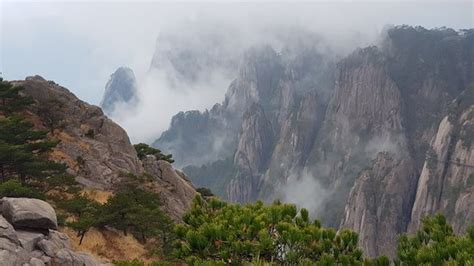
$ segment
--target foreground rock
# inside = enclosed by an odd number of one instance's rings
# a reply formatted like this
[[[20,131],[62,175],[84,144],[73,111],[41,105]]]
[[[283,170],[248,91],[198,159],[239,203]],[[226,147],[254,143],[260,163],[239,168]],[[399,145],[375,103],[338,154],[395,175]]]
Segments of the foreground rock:
[[[51,229],[52,228],[57,228],[57,220],[55,211],[49,204],[43,201],[35,199],[19,198],[3,198],[1,201],[2,205],[0,219],[0,266],[42,266],[46,265],[83,266],[97,266],[102,264],[93,257],[86,253],[73,251],[67,235]],[[23,230],[26,226],[29,230]]]
[[[47,203],[41,200],[26,198],[3,198],[0,202],[2,207],[1,211],[3,215],[14,227],[19,228],[46,229],[44,230],[53,229],[57,229],[57,218],[54,209]]]

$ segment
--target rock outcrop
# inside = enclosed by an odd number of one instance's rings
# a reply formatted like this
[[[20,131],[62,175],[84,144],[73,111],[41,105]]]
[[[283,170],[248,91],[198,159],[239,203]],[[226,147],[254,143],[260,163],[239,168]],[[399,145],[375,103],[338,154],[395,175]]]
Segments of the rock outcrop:
[[[462,233],[471,222],[474,221],[474,211],[472,207],[474,204],[474,153],[472,148],[474,136],[474,88],[472,88],[469,95],[461,95],[460,100],[465,102],[472,101],[468,104],[466,109],[446,117],[442,121],[439,126],[437,134],[433,137],[418,183],[415,200],[411,214],[410,232],[418,229],[421,219],[425,216],[440,213],[444,214],[452,224],[456,233]]]
[[[59,144],[55,147],[50,156],[52,160],[66,164],[69,172],[75,176],[78,182],[88,188],[111,191],[116,190],[129,174],[139,176],[147,173],[152,175],[155,180],[154,186],[157,191],[161,193],[165,202],[166,211],[178,221],[187,209],[196,192],[183,174],[177,174],[172,166],[161,161],[152,162],[147,158],[143,163],[139,158],[125,131],[105,115],[100,108],[83,102],[65,88],[58,85],[51,81],[46,81],[41,76],[27,77],[25,81],[14,81],[15,85],[24,87],[23,93],[33,98],[36,103],[27,112],[27,117],[39,129],[48,130],[52,139],[59,140]]]
[[[364,250],[367,256],[373,257],[383,254],[391,256],[395,255],[393,246],[397,239],[398,235],[405,232],[410,219],[407,215],[411,209],[416,180],[416,172],[412,161],[409,156],[400,158],[400,156],[386,152],[381,152],[377,156],[372,167],[362,171],[357,178],[348,198],[345,210],[345,217],[340,227],[345,227],[353,229],[359,233],[359,243]]]
[[[89,254],[82,252],[76,252],[72,250],[68,236],[52,229],[57,227],[56,220],[56,214],[51,206],[47,203],[43,201],[35,199],[19,198],[4,198],[1,200],[2,206],[0,217],[0,266],[34,266],[57,265],[90,266],[95,266],[104,265]],[[29,231],[24,231],[26,225]]]
[[[236,114],[226,111],[220,104],[216,104],[211,110],[207,110],[203,112],[194,111],[181,112],[172,117],[170,129],[162,133],[161,137],[151,144],[167,153],[173,154],[177,167],[183,167],[189,165],[200,165],[233,155],[237,140],[238,126]]]
[[[225,185],[220,182],[210,188],[225,198],[241,202],[257,199],[262,193],[258,187],[264,180],[276,143],[283,143],[283,138],[279,136],[283,122],[287,125],[296,117],[299,110],[300,114],[316,111],[320,114],[324,113],[320,106],[328,97],[327,89],[332,86],[331,72],[334,64],[321,54],[317,47],[300,45],[288,46],[279,54],[269,45],[253,47],[245,52],[239,66],[237,77],[230,85],[223,103],[213,107],[209,113],[203,113],[199,117],[210,116],[219,126],[210,129],[205,127],[206,122],[193,127],[198,130],[183,130],[203,119],[181,120],[179,124],[173,122],[169,130],[164,132],[154,145],[161,147],[173,146],[176,153],[184,155],[184,161],[202,168],[197,171],[189,171],[191,178],[199,187],[205,183],[194,177],[192,172],[205,172],[212,176],[225,175]],[[196,158],[210,158],[205,150],[204,157],[197,152],[194,145],[174,145],[178,139],[178,143],[198,142],[202,146],[209,146],[207,138],[227,144],[215,146],[223,148],[226,153],[212,150],[211,154],[217,155],[214,161],[204,160],[197,162]],[[234,163],[228,170],[222,171],[218,170],[232,156]],[[264,133],[254,129],[254,135],[246,130],[253,130],[253,121],[259,123],[259,129],[265,128]],[[310,134],[309,138],[312,142],[317,126],[311,125],[309,132],[301,134]],[[286,138],[295,132],[289,128],[284,133]],[[190,117],[190,111],[183,115]],[[300,156],[299,163],[305,156]],[[306,98],[307,93],[313,95]],[[315,102],[309,103],[308,98]],[[170,152],[164,147],[165,152]],[[280,148],[279,153],[284,153]],[[228,186],[224,190],[222,186]],[[273,194],[272,190],[267,194]]]
[[[148,155],[143,161],[144,168],[147,173],[154,177],[155,182],[154,186],[157,192],[160,193],[162,199],[166,210],[175,221],[180,221],[182,217],[189,208],[191,202],[196,195],[196,191],[188,178],[183,173],[178,170],[175,170],[169,162],[162,160],[158,160],[152,155]]]
[[[335,64],[335,58],[321,55],[319,50],[299,45],[286,47],[277,53],[267,46],[251,49],[244,55],[236,78],[229,87],[224,103],[218,107],[220,113],[240,114],[236,119],[227,121],[223,115],[221,121],[226,121],[242,131],[234,130],[231,138],[236,138],[232,165],[225,164],[230,171],[220,169],[224,164],[210,162],[199,168],[207,175],[214,175],[220,188],[224,186],[224,196],[239,202],[260,199],[268,201],[283,196],[291,178],[297,180],[306,175],[317,181],[326,192],[320,205],[312,210],[326,225],[349,227],[361,233],[360,243],[369,255],[394,255],[397,234],[417,229],[419,219],[428,214],[444,212],[453,224],[457,232],[462,231],[466,224],[473,221],[472,212],[472,168],[465,166],[472,164],[470,140],[472,114],[467,110],[471,103],[450,122],[442,119],[449,115],[451,102],[474,84],[474,30],[456,31],[444,28],[429,30],[419,27],[400,26],[387,30],[382,41],[376,46],[358,49]],[[425,155],[436,158],[444,163],[429,163]],[[321,196],[304,198],[304,201],[321,201]],[[230,156],[219,157],[215,162],[227,162]],[[261,107],[247,113],[254,104]],[[181,154],[186,155],[187,147],[182,146]],[[221,180],[221,173],[225,173],[225,179]],[[207,177],[206,184],[212,184]]]
[[[112,114],[114,111],[117,105],[122,105],[127,104],[131,106],[135,105],[138,101],[137,88],[137,82],[133,70],[127,67],[120,67],[112,74],[110,78],[105,87],[105,91],[100,105],[103,111],[108,114]]]
[[[473,43],[472,35],[442,29],[429,31],[422,28],[398,27],[388,31],[388,36],[381,48],[379,58],[383,60],[379,66],[389,83],[372,93],[375,95],[387,88],[393,88],[395,94],[387,98],[394,104],[386,103],[377,107],[378,113],[384,116],[381,120],[367,112],[363,112],[369,124],[360,123],[364,131],[376,124],[381,129],[392,133],[392,151],[397,156],[391,162],[379,157],[372,163],[361,162],[372,170],[365,170],[356,178],[346,205],[342,226],[353,228],[361,234],[360,243],[370,256],[384,255],[394,255],[397,235],[410,229],[415,231],[424,215],[442,211],[460,229],[452,213],[456,212],[456,204],[462,205],[463,211],[458,211],[458,221],[473,221],[465,205],[469,200],[469,184],[467,190],[451,188],[448,184],[457,183],[456,187],[463,186],[468,177],[463,175],[464,181],[458,181],[457,174],[445,172],[449,164],[441,164],[439,172],[441,177],[430,177],[426,168],[425,155],[430,158],[440,155],[443,161],[455,143],[450,143],[450,134],[461,134],[462,130],[457,129],[451,130],[446,122],[442,122],[438,131],[439,144],[435,153],[429,146],[430,139],[435,138],[436,130],[441,120],[449,111],[450,102],[459,95],[465,105],[472,107],[472,103],[465,103],[468,98],[464,93],[473,81],[473,75],[466,75],[466,71],[471,71],[474,59],[465,45]],[[356,113],[363,104],[376,105],[376,99],[354,95],[341,102],[355,101],[356,105],[349,109]],[[441,201],[440,196],[444,187],[443,208],[438,205]],[[365,149],[376,139],[370,136]],[[464,204],[456,203],[457,199],[468,199]],[[379,142],[375,142],[379,152],[383,145]],[[453,57],[447,58],[449,53],[453,53]],[[398,141],[393,143],[394,135]],[[469,154],[469,147],[464,152]],[[464,174],[469,174],[467,167]],[[428,188],[426,182],[432,183]],[[353,91],[356,86],[351,86]]]
[[[33,98],[37,104],[32,107],[28,115],[37,128],[50,131],[51,137],[61,141],[51,154],[51,159],[64,163],[68,166],[70,172],[76,176],[77,181],[87,186],[103,189],[110,189],[115,184],[121,181],[121,174],[126,173],[139,174],[144,170],[125,131],[105,115],[99,107],[88,104],[80,100],[73,94],[65,88],[37,76],[27,78],[23,81],[15,81],[14,85],[24,86],[24,94]]]
[[[0,202],[2,215],[14,226],[18,228],[39,229],[57,229],[57,218],[54,209],[47,203],[41,200],[25,198],[3,198]]]

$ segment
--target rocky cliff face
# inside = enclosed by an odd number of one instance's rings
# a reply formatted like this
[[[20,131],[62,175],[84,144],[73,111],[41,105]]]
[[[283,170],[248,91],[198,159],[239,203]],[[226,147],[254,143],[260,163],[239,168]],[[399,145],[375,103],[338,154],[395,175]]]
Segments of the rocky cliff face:
[[[143,161],[145,172],[153,176],[155,181],[153,185],[156,192],[157,192],[161,195],[166,210],[175,221],[180,221],[183,216],[190,206],[191,202],[196,195],[196,191],[190,181],[185,174],[178,170],[175,170],[170,163],[162,160],[158,160],[153,156],[147,156]]]
[[[363,163],[371,170],[364,170],[356,178],[346,205],[342,226],[353,228],[361,233],[360,243],[371,256],[382,254],[393,255],[396,241],[396,235],[405,232],[408,228],[417,229],[420,219],[425,215],[441,211],[447,213],[455,211],[457,197],[466,198],[460,190],[450,190],[450,199],[444,199],[444,209],[434,204],[426,194],[438,195],[437,191],[443,187],[442,182],[450,183],[457,179],[456,174],[448,173],[442,177],[444,181],[431,178],[431,188],[427,188],[428,173],[423,164],[425,154],[432,158],[432,148],[427,148],[429,142],[434,136],[442,117],[448,113],[448,106],[451,100],[462,92],[473,80],[472,75],[465,75],[466,71],[472,71],[473,58],[471,53],[472,49],[464,45],[472,42],[472,36],[460,34],[450,30],[437,30],[429,31],[421,28],[399,27],[389,31],[381,50],[382,64],[378,67],[385,72],[385,79],[393,85],[385,85],[381,87],[392,88],[395,94],[387,98],[394,104],[384,104],[376,108],[385,118],[379,119],[364,112],[369,122],[379,126],[384,131],[390,130],[399,142],[390,141],[391,145],[396,143],[394,151],[398,157],[388,160],[379,154],[373,163]],[[460,130],[449,131],[445,122],[441,122],[440,131],[445,144],[438,147],[439,156],[446,156],[447,152],[442,150],[450,146],[448,134],[461,134]],[[374,106],[377,102],[374,98],[362,97],[357,100],[357,95],[351,97],[358,104],[350,108],[354,113],[364,103]],[[472,222],[467,211],[457,216]],[[370,129],[370,125],[360,123],[364,130]],[[371,93],[375,95],[385,90],[381,88]],[[375,139],[370,136],[368,144]],[[383,145],[377,144],[379,152]],[[447,54],[454,56],[446,59]],[[371,88],[366,85],[364,89]]]
[[[437,133],[432,140],[427,155],[418,183],[415,200],[411,214],[411,221],[409,229],[413,231],[419,227],[420,219],[425,216],[437,213],[442,213],[450,220],[456,233],[461,233],[474,219],[474,212],[472,209],[474,202],[474,158],[472,146],[472,141],[474,134],[474,103],[473,99],[474,91],[472,87],[470,92],[463,94],[453,105],[464,105],[464,108],[445,117],[440,124]]]
[[[37,128],[50,131],[50,137],[60,142],[50,155],[53,160],[64,163],[68,166],[68,171],[75,176],[77,181],[88,188],[112,191],[123,181],[127,174],[140,175],[147,173],[153,175],[155,189],[162,194],[166,209],[172,217],[178,220],[188,207],[195,194],[195,190],[183,174],[174,170],[168,163],[147,158],[144,162],[140,161],[125,131],[119,126],[105,116],[100,108],[88,104],[80,100],[66,89],[50,81],[45,80],[38,76],[34,76],[22,81],[15,81],[14,84],[25,87],[24,93],[34,99],[36,103],[30,109],[27,115]]]
[[[371,256],[382,254],[393,255],[397,234],[404,232],[409,228],[417,229],[420,219],[427,214],[433,214],[440,211],[446,213],[455,224],[454,215],[449,215],[456,210],[456,200],[460,198],[467,199],[461,190],[448,190],[451,198],[444,197],[444,208],[434,203],[427,194],[434,195],[439,200],[439,190],[443,188],[443,182],[450,183],[457,179],[456,174],[443,172],[441,179],[429,178],[425,162],[423,167],[424,153],[429,158],[436,157],[436,153],[444,159],[448,156],[447,147],[451,147],[449,140],[449,134],[462,134],[460,128],[451,131],[445,121],[441,122],[438,137],[434,137],[441,118],[448,113],[448,105],[451,100],[462,92],[472,81],[472,75],[465,75],[465,71],[472,71],[473,58],[465,44],[473,42],[469,35],[459,35],[450,30],[439,30],[429,31],[419,28],[400,27],[390,31],[383,47],[385,62],[381,67],[386,71],[386,78],[395,84],[394,88],[398,95],[399,103],[393,106],[395,120],[385,119],[389,123],[381,126],[385,129],[394,129],[400,141],[395,151],[402,159],[395,159],[390,163],[380,159],[380,154],[370,168],[357,177],[346,206],[344,219],[341,225],[353,228],[361,233],[360,243]],[[427,148],[430,138],[439,138],[437,152],[433,152],[432,148]],[[460,212],[461,220],[473,221],[468,212]],[[377,109],[382,113],[388,109],[380,105]],[[444,57],[452,52],[454,57],[450,59]],[[430,47],[425,43],[427,39],[431,42]],[[427,188],[428,178],[432,184]],[[453,74],[453,69],[460,71]],[[472,106],[471,102],[465,105]],[[389,121],[400,121],[395,123]]]
[[[172,118],[170,129],[164,132],[159,139],[155,141],[152,145],[161,149],[167,153],[171,153],[175,159],[177,167],[181,167],[189,165],[202,165],[206,163],[215,161],[221,158],[225,158],[233,154],[237,140],[238,125],[235,121],[236,119],[235,114],[227,112],[221,105],[217,104],[210,110],[204,112],[194,111],[180,112]]]
[[[314,137],[314,129],[319,125],[309,125],[310,113],[317,110],[319,115],[324,112],[321,107],[328,94],[328,89],[332,84],[332,74],[333,65],[329,59],[321,55],[318,49],[312,46],[297,48],[299,44],[288,45],[279,55],[271,46],[259,46],[251,48],[244,54],[239,66],[238,76],[230,85],[224,101],[221,105],[216,105],[211,111],[200,114],[192,113],[198,117],[185,122],[179,118],[180,123],[175,123],[155,142],[155,146],[164,147],[172,146],[177,138],[182,143],[203,139],[206,141],[197,141],[200,147],[210,146],[207,139],[216,140],[224,132],[224,141],[227,145],[218,146],[228,153],[223,156],[216,156],[216,159],[225,160],[230,156],[235,157],[232,174],[236,178],[226,177],[227,183],[233,183],[222,192],[220,188],[217,193],[237,201],[255,200],[261,192],[257,185],[262,183],[275,147],[277,143],[283,144],[285,139],[296,133],[290,126],[292,120],[298,119],[309,124],[301,127],[305,131],[300,138],[307,138],[305,144]],[[223,165],[204,160],[195,161],[207,157],[209,150],[203,151],[195,149],[193,145],[174,145],[176,152],[165,150],[167,152],[182,154],[187,162],[193,163],[190,158],[194,158],[195,165],[204,167],[199,172],[213,173],[211,168]],[[212,121],[218,121],[218,127],[209,127],[197,121],[207,121],[207,116],[212,117]],[[187,115],[192,118],[191,113],[177,114],[176,119]],[[183,129],[196,123],[193,131]],[[279,156],[286,152],[280,148],[275,156]],[[197,185],[201,185],[198,179],[193,179]],[[299,154],[300,163],[305,155]],[[261,130],[254,130],[253,126],[258,126]],[[216,167],[214,175],[220,172]],[[214,155],[219,154],[212,149]],[[283,122],[286,129],[282,130]],[[298,141],[299,147],[303,144]],[[192,131],[192,137],[188,136]],[[280,132],[284,133],[281,138]],[[192,179],[194,174],[190,173]]]
[[[391,256],[395,255],[393,246],[396,241],[398,234],[405,232],[410,219],[406,214],[410,212],[413,200],[413,195],[416,185],[416,173],[413,162],[409,156],[402,158],[397,155],[386,152],[382,152],[377,155],[371,168],[363,170],[357,178],[354,185],[351,190],[345,209],[345,217],[342,222],[341,227],[347,227],[356,230],[359,234],[359,241],[362,247],[368,256],[376,256],[383,254]]]
[[[117,105],[124,104],[128,104],[132,105],[136,104],[137,100],[137,82],[134,73],[130,68],[124,67],[120,67],[112,74],[109,80],[106,85],[104,94],[100,105],[102,109],[105,113],[109,114],[113,113]]]
[[[343,207],[356,177],[362,169],[370,165],[372,160],[376,158],[377,153],[382,151],[405,152],[404,137],[401,130],[401,97],[397,86],[390,78],[384,67],[385,58],[376,47],[370,47],[365,49],[357,51],[339,63],[334,93],[327,109],[324,123],[310,156],[305,164],[313,175],[322,181],[325,186],[332,191],[332,195],[328,197],[320,215],[326,223],[336,226],[342,217]]]
[[[239,173],[229,186],[228,191],[229,200],[237,202],[248,202],[255,199],[256,192],[262,175],[266,169],[273,145],[273,132],[272,125],[267,118],[262,108],[257,104],[253,104],[246,112],[243,117],[242,127],[236,152],[234,158],[234,163]],[[246,193],[242,191],[247,190]]]
[[[473,221],[472,214],[468,207],[472,199],[471,168],[459,164],[470,164],[471,148],[463,144],[472,131],[469,112],[470,103],[450,122],[441,122],[450,111],[450,103],[474,82],[474,32],[470,30],[457,32],[450,29],[429,30],[419,27],[401,26],[388,30],[379,45],[357,50],[334,65],[332,59],[304,46],[288,47],[276,53],[270,46],[249,50],[240,64],[238,77],[232,82],[221,109],[244,115],[233,121],[242,129],[236,140],[232,178],[226,173],[225,196],[238,202],[258,199],[269,200],[285,197],[285,192],[306,177],[318,183],[325,193],[302,195],[295,203],[323,202],[312,210],[327,225],[353,228],[361,234],[360,243],[369,255],[393,255],[397,234],[418,226],[416,221],[424,215],[442,211],[455,223],[456,230],[462,230],[465,221]],[[458,165],[440,164],[430,171],[426,162],[432,157],[458,161]],[[207,175],[213,175],[209,169],[218,164],[207,164],[202,167]]]

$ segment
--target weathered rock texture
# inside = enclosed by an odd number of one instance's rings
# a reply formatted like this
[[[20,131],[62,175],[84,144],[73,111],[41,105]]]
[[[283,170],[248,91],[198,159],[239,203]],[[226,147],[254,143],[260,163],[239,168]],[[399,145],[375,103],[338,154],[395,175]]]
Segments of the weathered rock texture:
[[[340,226],[355,229],[359,234],[360,243],[368,256],[376,256],[380,254],[394,255],[393,245],[396,241],[398,234],[405,232],[410,219],[405,214],[410,212],[413,200],[412,196],[415,190],[416,176],[413,162],[409,158],[397,158],[399,155],[394,155],[387,152],[381,152],[377,156],[371,169],[363,170],[357,178],[349,196],[345,210],[345,218]]]
[[[80,183],[89,186],[104,189],[108,189],[121,180],[120,175],[124,173],[138,174],[143,172],[143,168],[125,131],[119,126],[105,116],[100,108],[86,103],[80,100],[73,94],[66,89],[50,81],[46,81],[41,76],[29,77],[24,81],[16,81],[15,84],[23,86],[25,95],[32,97],[37,103],[30,110],[31,119],[39,129],[51,130],[51,137],[61,141],[50,156],[53,160],[65,163]]]
[[[46,81],[41,76],[27,77],[25,81],[15,81],[14,84],[25,87],[24,94],[33,98],[36,103],[28,111],[27,115],[37,128],[50,131],[50,137],[60,141],[49,157],[53,160],[64,163],[68,166],[68,171],[75,176],[77,181],[86,187],[114,191],[130,173],[137,176],[151,174],[155,180],[154,186],[157,191],[161,193],[167,212],[178,221],[187,208],[196,192],[184,174],[177,174],[170,164],[154,159],[153,163],[148,157],[143,163],[138,157],[126,133],[121,127],[105,116],[100,108],[83,102],[66,89],[50,81]]]
[[[0,214],[0,266],[42,266],[49,265],[98,266],[103,264],[88,254],[83,252],[76,252],[72,250],[67,235],[61,233],[50,229],[53,221],[56,223],[56,214],[51,206],[47,203],[43,201],[23,198],[2,198],[2,210]],[[28,219],[28,232],[18,228],[24,228],[24,219]],[[45,223],[45,215],[49,222]],[[20,216],[21,220],[16,219]]]
[[[160,193],[162,199],[166,210],[175,220],[179,221],[185,213],[190,208],[190,203],[196,195],[196,191],[188,178],[183,173],[178,170],[175,170],[169,162],[162,160],[158,160],[153,156],[147,156],[143,161],[144,167],[146,172],[154,177],[156,191]]]
[[[220,123],[230,128],[232,142],[233,164],[227,164],[229,155],[220,157],[214,162],[187,168],[193,182],[210,185],[219,194],[231,200],[241,202],[259,199],[270,201],[276,198],[288,198],[287,189],[308,177],[319,185],[325,192],[323,197],[317,193],[299,198],[294,201],[307,206],[327,225],[353,228],[361,234],[360,243],[369,255],[394,255],[396,235],[417,228],[419,219],[428,214],[444,212],[460,233],[473,220],[472,203],[472,150],[471,146],[472,126],[471,102],[466,102],[471,86],[474,82],[474,30],[455,31],[446,28],[429,30],[419,27],[400,26],[388,30],[379,45],[356,50],[344,58],[338,60],[306,42],[289,45],[277,53],[269,46],[253,48],[244,54],[236,79],[230,84],[224,103],[216,107]],[[450,113],[452,101],[457,98],[463,100],[455,104],[463,107],[451,121],[442,119]],[[186,156],[187,146],[177,146],[177,151]],[[163,137],[156,142],[165,145],[169,141]],[[180,132],[179,128],[173,125],[168,132]],[[232,121],[220,114],[233,113]],[[187,121],[182,121],[180,128],[186,128]],[[215,188],[208,175],[215,177]],[[196,137],[189,132],[183,136]]]
[[[452,223],[456,233],[462,233],[464,229],[474,221],[474,154],[472,146],[474,137],[474,106],[472,104],[467,109],[452,117],[445,117],[440,124],[437,133],[433,138],[418,183],[415,200],[411,214],[410,230],[413,231],[419,227],[420,219],[428,215],[432,215],[436,213],[443,213]],[[467,96],[463,96],[462,100],[467,100]]]
[[[54,209],[47,203],[41,200],[26,198],[4,198],[0,200],[2,214],[14,227],[37,229],[57,229],[57,218]]]

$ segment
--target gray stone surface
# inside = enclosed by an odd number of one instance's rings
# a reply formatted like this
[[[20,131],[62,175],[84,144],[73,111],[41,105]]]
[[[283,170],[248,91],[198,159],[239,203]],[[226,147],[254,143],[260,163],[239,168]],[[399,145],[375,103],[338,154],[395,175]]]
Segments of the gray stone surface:
[[[21,245],[26,251],[31,252],[36,248],[37,243],[45,237],[42,233],[31,231],[16,230],[16,234],[21,244]]]
[[[49,235],[45,238],[38,242],[37,246],[41,250],[47,255],[51,257],[54,257],[57,252],[62,249],[71,249],[71,244],[70,246],[69,238],[66,234],[56,231],[50,230]]]
[[[2,204],[2,213],[6,220],[16,228],[19,227],[23,228],[48,229],[57,229],[57,218],[54,209],[47,203],[41,200],[28,198],[6,198],[6,197],[1,200]]]
[[[19,241],[14,229],[12,225],[1,215],[0,216],[0,238],[5,238],[11,241],[16,244],[19,244]]]
[[[33,266],[44,266],[45,264],[41,259],[35,258],[31,258],[29,262],[30,265]]]
[[[88,254],[80,252],[74,252],[68,249],[61,249],[56,253],[56,257],[52,260],[59,265],[84,266],[99,266],[100,264],[92,257]]]
[[[20,225],[17,230],[0,214],[0,266],[42,266],[47,265],[70,266],[93,266],[100,265],[100,262],[90,255],[86,253],[73,251],[67,235],[54,230],[44,230],[52,224],[52,217],[56,217],[53,209],[54,216],[51,215],[50,205],[44,201],[21,198],[2,198],[2,212],[11,220]],[[28,226],[28,231],[23,228]],[[37,220],[39,225],[34,224]]]

